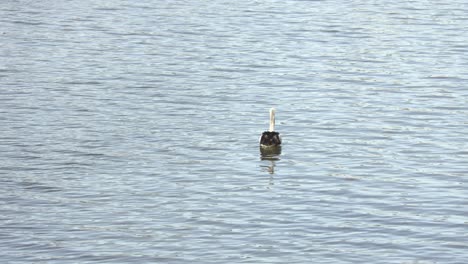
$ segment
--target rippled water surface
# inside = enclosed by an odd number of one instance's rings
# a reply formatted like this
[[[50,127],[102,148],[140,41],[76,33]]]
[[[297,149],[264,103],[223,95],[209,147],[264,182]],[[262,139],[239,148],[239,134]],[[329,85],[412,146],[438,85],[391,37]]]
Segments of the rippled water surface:
[[[8,0],[0,2],[0,259],[2,263],[424,263],[465,263],[468,259],[468,34],[468,4],[464,1],[303,1],[296,0],[236,1],[44,1]],[[277,129],[283,137],[282,154],[272,157],[261,157],[257,139],[268,126],[268,108],[277,108]]]

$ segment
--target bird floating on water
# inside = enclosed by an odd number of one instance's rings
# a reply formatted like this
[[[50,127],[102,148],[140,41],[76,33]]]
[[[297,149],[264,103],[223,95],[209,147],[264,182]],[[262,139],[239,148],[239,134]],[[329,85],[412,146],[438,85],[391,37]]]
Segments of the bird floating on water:
[[[279,132],[274,131],[275,129],[275,109],[271,107],[270,112],[270,122],[269,131],[267,131],[263,132],[260,138],[260,147],[265,148],[272,147],[276,147],[280,146],[282,142],[281,139]]]

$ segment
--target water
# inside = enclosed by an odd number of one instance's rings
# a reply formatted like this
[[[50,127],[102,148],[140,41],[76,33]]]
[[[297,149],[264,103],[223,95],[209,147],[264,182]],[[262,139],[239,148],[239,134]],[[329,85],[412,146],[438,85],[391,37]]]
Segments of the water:
[[[467,4],[463,1],[440,3],[428,1],[263,1],[78,1],[6,1],[0,3],[0,250],[2,263],[464,263],[468,258],[467,168],[468,148],[468,67]],[[261,158],[257,139],[268,126],[268,108],[277,107],[277,129],[283,136],[282,154],[274,158]]]

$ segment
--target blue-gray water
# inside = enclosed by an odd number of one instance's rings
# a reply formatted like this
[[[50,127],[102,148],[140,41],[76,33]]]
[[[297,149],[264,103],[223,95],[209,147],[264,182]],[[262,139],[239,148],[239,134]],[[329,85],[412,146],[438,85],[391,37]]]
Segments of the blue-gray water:
[[[197,1],[45,1],[8,0],[0,2],[0,261],[4,263],[405,263],[467,263],[468,257],[468,4],[464,1],[314,1],[285,0]],[[268,108],[277,107],[277,129],[283,136],[282,154],[276,159],[261,159],[257,139],[268,126]]]

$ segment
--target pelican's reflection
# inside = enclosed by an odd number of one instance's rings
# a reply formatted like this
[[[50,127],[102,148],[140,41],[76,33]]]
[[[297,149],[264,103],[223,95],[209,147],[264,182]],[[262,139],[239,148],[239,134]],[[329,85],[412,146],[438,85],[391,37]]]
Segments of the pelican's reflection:
[[[280,160],[281,150],[281,146],[272,146],[264,147],[266,146],[261,146],[260,148],[261,160],[271,161],[269,166],[260,166],[266,168],[269,174],[274,174],[275,166],[275,161]]]

